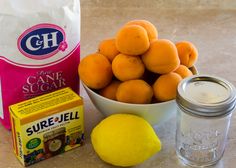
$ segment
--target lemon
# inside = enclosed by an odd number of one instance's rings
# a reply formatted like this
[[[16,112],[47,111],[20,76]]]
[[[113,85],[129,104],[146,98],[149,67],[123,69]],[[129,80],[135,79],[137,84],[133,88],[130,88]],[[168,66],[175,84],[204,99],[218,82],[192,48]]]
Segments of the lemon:
[[[161,143],[158,137],[155,133],[153,129],[147,121],[140,117],[134,115],[126,114],[116,114],[108,117],[102,121],[94,128],[92,132],[91,137],[92,144],[96,153],[98,154],[100,158],[106,162],[116,166],[133,166],[142,163],[156,153],[161,150]]]

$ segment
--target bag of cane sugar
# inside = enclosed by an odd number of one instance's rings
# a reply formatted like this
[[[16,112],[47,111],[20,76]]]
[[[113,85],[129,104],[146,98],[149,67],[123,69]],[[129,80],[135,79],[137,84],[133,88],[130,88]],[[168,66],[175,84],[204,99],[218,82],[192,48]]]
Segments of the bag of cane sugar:
[[[9,105],[14,104],[23,100],[27,99],[69,86],[75,91],[78,92],[79,86],[79,78],[77,72],[77,68],[79,63],[80,53],[80,5],[79,0],[0,0],[0,120],[5,127],[9,129],[10,125],[9,113],[8,109]]]

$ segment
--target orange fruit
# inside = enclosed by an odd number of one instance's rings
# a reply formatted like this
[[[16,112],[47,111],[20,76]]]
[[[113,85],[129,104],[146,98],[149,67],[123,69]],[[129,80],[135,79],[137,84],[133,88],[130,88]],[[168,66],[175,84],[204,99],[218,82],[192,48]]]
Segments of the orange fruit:
[[[138,25],[143,27],[147,32],[149,39],[149,41],[151,41],[158,38],[158,32],[155,26],[150,22],[146,20],[131,20],[133,21],[129,21],[129,22],[125,24],[128,25]]]
[[[103,96],[104,97],[108,98],[109,99],[116,100],[116,95],[117,89],[119,86],[121,82],[117,80],[113,80],[109,85],[99,91],[99,94]]]
[[[174,72],[180,75],[183,79],[189,76],[192,76],[193,75],[192,71],[191,71],[185,66],[184,65],[180,65]]]
[[[116,48],[115,41],[115,39],[107,39],[105,40],[104,40],[100,42],[98,50],[99,52],[100,53],[105,56],[111,61],[113,60],[115,56],[119,54],[119,52]]]
[[[91,54],[83,58],[80,63],[79,66],[78,70],[80,78],[84,83],[87,86],[93,89],[101,89],[107,86],[111,81],[113,76],[111,64],[108,59],[104,55],[96,53],[95,54]]]
[[[150,45],[148,36],[147,32],[143,27],[136,25],[129,25],[121,28],[118,32],[116,36],[116,48],[122,53],[128,55],[140,55],[147,51]]]
[[[160,101],[168,101],[176,98],[177,88],[177,87],[179,83],[182,79],[180,75],[176,73],[172,72],[170,72],[170,73],[162,75],[157,79],[153,86],[154,94],[155,98]]]
[[[150,47],[148,51],[142,55],[142,59],[144,63],[146,68],[150,71],[155,73],[164,74],[168,73],[177,69],[180,64],[180,62],[177,51],[176,47],[171,41],[164,39],[160,39],[162,40],[156,40],[152,41]]]
[[[139,57],[135,56],[131,56],[123,54],[120,54],[116,56],[112,63],[112,69],[115,77],[120,80],[123,81],[131,80],[132,79],[136,79],[140,78],[143,74],[145,70],[144,64],[143,64],[141,59]]]
[[[120,84],[117,90],[116,97],[118,101],[122,102],[140,104],[146,104],[151,102],[153,94],[153,92],[152,88],[149,84],[142,80],[138,79],[139,80],[132,80],[126,81]]]
[[[198,56],[198,52],[196,48],[191,42],[186,41],[182,41],[177,43],[176,42],[177,51],[178,49],[178,54],[180,61],[181,64],[187,66],[188,68],[193,66],[194,64],[197,60]]]

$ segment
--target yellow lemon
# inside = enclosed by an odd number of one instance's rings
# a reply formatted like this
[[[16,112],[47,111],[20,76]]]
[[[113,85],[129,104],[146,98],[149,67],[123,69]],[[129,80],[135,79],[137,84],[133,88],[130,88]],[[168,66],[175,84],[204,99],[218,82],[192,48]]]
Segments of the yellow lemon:
[[[91,137],[92,144],[96,153],[98,154],[100,158],[106,162],[116,166],[133,166],[139,164],[143,162],[152,156],[156,153],[161,150],[161,143],[158,137],[151,126],[147,121],[140,117],[134,115],[128,114],[116,114],[108,117],[102,121],[94,128],[92,132]]]

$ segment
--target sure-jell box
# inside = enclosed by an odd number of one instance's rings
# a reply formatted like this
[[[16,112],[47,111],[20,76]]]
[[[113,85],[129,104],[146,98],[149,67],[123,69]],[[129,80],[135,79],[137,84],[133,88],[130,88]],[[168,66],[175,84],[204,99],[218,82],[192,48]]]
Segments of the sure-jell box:
[[[84,138],[84,122],[83,101],[81,97],[79,96],[69,88],[66,88],[47,94],[31,99],[12,105],[9,108],[11,115],[11,121],[13,140],[14,151],[17,157],[24,166],[27,166],[32,164],[65,152],[72,149],[82,145]]]

